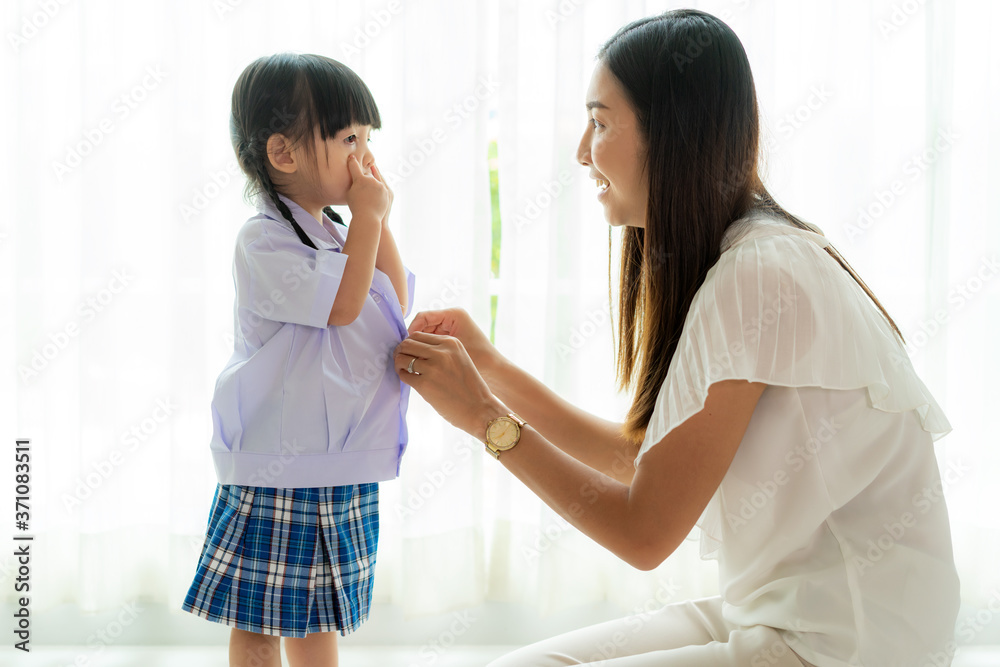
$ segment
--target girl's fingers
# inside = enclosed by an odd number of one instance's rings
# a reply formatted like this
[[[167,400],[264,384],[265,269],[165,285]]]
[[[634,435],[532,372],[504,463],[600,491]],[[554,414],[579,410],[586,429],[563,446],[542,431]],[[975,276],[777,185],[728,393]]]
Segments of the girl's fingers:
[[[364,176],[360,164],[357,159],[353,154],[348,157],[348,166],[352,179],[356,180]]]

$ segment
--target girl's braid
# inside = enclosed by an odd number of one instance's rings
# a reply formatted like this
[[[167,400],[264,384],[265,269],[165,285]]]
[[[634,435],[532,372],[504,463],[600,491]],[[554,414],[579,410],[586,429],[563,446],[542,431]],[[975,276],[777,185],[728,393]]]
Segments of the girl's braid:
[[[258,147],[253,142],[244,140],[238,142],[237,151],[239,161],[255,174],[261,193],[269,197],[285,219],[289,221],[302,242],[313,249],[319,249],[312,241],[295,220],[288,206],[281,200],[264,164],[262,157],[258,155]],[[342,218],[328,205],[322,210],[331,220],[342,225],[344,224]]]

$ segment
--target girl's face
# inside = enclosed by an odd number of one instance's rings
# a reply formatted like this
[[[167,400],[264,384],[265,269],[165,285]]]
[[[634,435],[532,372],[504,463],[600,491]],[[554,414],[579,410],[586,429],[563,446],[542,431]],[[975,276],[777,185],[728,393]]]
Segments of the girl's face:
[[[631,107],[619,82],[603,63],[599,62],[594,70],[587,94],[588,123],[578,147],[577,158],[581,164],[590,168],[590,175],[598,184],[597,197],[604,207],[605,218],[613,226],[629,225],[644,228],[648,196],[648,183],[644,167],[644,144],[636,116]]]
[[[321,138],[319,128],[314,128],[314,151],[316,164],[310,179],[317,190],[316,197],[326,204],[339,205],[346,204],[346,195],[352,184],[352,180],[348,167],[348,156],[355,155],[365,174],[370,174],[374,158],[370,143],[370,136],[372,129],[370,125],[350,125],[325,140]]]

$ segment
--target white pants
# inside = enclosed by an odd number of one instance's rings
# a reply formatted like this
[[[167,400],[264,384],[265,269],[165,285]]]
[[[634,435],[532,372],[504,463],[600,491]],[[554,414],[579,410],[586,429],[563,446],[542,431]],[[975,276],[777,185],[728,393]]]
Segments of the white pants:
[[[720,597],[669,604],[662,609],[607,622],[573,631],[521,648],[490,663],[489,667],[561,667],[569,665],[602,665],[606,667],[808,667],[813,667],[797,656],[784,642],[776,630],[768,626],[739,627],[722,619]]]

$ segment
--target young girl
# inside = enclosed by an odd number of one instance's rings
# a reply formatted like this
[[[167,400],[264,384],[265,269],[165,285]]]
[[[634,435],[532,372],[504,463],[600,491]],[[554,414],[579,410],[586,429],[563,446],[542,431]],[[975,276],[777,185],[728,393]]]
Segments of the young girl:
[[[212,407],[214,430],[211,447],[218,480],[199,566],[182,608],[204,618],[231,626],[230,665],[280,665],[280,636],[291,666],[337,664],[336,630],[346,635],[368,618],[378,538],[378,481],[396,478],[407,440],[405,417],[409,388],[399,381],[392,364],[392,350],[407,335],[404,319],[412,304],[413,276],[403,265],[387,222],[393,196],[375,165],[368,135],[382,123],[370,90],[352,70],[337,61],[317,55],[281,54],[253,61],[239,77],[232,95],[231,139],[259,212],[238,231],[233,268],[236,289],[234,354],[217,380]],[[330,206],[345,203],[353,215],[348,228]]]

